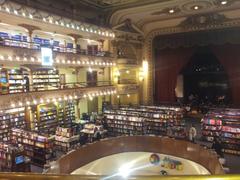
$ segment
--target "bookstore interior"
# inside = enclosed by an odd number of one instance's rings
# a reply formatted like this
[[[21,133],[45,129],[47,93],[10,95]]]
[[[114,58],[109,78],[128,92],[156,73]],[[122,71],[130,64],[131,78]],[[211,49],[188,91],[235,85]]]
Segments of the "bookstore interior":
[[[27,174],[45,174],[47,179],[49,174],[66,174],[105,177],[102,179],[114,179],[119,176],[125,179],[131,176],[208,175],[240,174],[240,85],[240,60],[240,41],[239,37],[240,15],[240,2],[236,0],[213,0],[215,2],[186,0],[180,2],[144,1],[139,0],[127,1],[122,0],[86,1],[42,1],[0,0],[0,172],[10,173],[5,175],[0,173],[0,178],[18,179],[11,172]]]

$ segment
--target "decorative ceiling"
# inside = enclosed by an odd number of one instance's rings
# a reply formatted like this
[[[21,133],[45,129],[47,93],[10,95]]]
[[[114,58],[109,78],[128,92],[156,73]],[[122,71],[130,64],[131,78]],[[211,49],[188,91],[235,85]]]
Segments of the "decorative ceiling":
[[[162,2],[167,1],[171,1],[169,0],[79,0],[82,4],[84,1],[84,3],[95,7],[100,8],[103,10],[115,10],[124,8],[128,8],[133,7],[145,5],[149,4]]]
[[[132,23],[140,29],[145,35],[157,29],[173,27],[181,26],[183,22],[191,16],[200,15],[200,19],[199,23],[205,19],[205,14],[218,14],[217,16],[212,15],[213,21],[215,17],[223,16],[226,18],[221,18],[227,21],[231,20],[240,19],[240,0],[170,0],[168,1],[158,1],[158,3],[150,4],[136,7],[120,9],[115,11],[111,16],[110,21],[109,19],[110,24],[114,27],[124,22],[129,19],[130,19]]]

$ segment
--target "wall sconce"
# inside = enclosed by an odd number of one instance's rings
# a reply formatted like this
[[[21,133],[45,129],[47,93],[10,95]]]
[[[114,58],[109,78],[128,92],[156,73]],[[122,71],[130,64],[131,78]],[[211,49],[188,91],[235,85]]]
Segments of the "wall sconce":
[[[117,82],[118,82],[118,79],[120,75],[120,73],[118,69],[116,69],[113,74],[114,81]]]
[[[143,60],[142,64],[142,68],[144,75],[147,75],[148,71],[148,61],[147,60]]]
[[[143,81],[144,79],[144,73],[142,68],[140,68],[139,75],[139,81]]]

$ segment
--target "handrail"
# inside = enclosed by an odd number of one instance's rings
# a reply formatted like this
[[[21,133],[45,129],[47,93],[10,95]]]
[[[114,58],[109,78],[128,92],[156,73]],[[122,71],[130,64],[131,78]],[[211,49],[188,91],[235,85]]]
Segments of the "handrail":
[[[197,144],[194,144],[187,141],[180,140],[176,140],[172,138],[156,136],[121,136],[114,138],[109,138],[87,145],[76,150],[71,152],[57,160],[55,165],[48,170],[48,173],[67,174],[71,173],[77,169],[89,163],[101,158],[111,155],[126,152],[151,152],[163,154],[170,155],[190,160],[199,164],[206,168],[211,174],[225,174],[216,154],[212,151],[205,148]],[[81,158],[75,158],[79,156]]]
[[[37,88],[33,85],[29,85],[29,89],[28,91],[26,85],[23,85],[23,87],[22,92],[18,92],[12,93],[1,94],[0,96],[6,95],[17,94],[33,92],[48,91],[62,90],[75,89],[89,88],[98,87],[104,87],[113,86],[112,82],[110,81],[87,81],[89,82],[84,82],[66,83],[58,83],[57,86],[51,86],[51,81],[48,86],[47,84],[45,87]]]
[[[37,180],[53,180],[51,179],[63,180],[104,180],[104,177],[100,176],[96,176],[90,175],[86,176],[78,175],[59,175],[39,174],[19,173],[0,173],[0,179],[9,180],[28,180],[32,179]],[[240,179],[240,175],[220,175],[216,176],[137,176],[125,178],[125,179],[132,180],[238,180]],[[116,179],[120,179],[119,177]]]
[[[113,57],[112,53],[111,53],[107,51],[89,51],[86,49],[74,48],[62,47],[53,45],[52,47],[53,51],[57,52],[68,53],[72,53],[77,54],[90,56],[105,57]],[[18,40],[16,40],[4,38],[5,39],[0,40],[0,46],[15,47],[17,48],[30,49],[40,50],[41,46],[42,45],[34,42],[30,42]],[[19,45],[14,45],[17,44]]]
[[[119,79],[118,84],[137,84],[137,80],[135,79]]]

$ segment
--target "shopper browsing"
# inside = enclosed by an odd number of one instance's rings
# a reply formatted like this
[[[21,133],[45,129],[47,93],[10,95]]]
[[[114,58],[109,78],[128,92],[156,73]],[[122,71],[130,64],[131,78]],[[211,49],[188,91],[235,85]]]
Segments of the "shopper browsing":
[[[195,127],[193,126],[191,126],[189,130],[189,140],[194,143],[195,141],[195,139],[197,135],[197,131]]]

